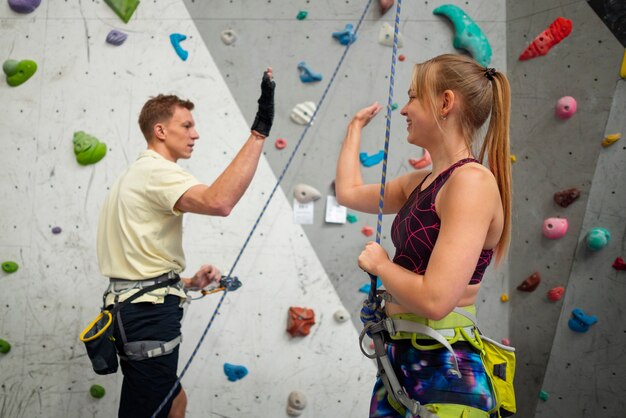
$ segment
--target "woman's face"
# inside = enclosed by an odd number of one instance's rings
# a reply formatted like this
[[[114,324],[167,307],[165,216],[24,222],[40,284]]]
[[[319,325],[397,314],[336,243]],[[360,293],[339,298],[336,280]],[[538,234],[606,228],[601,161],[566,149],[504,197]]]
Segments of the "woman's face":
[[[401,114],[406,117],[408,134],[407,139],[408,142],[415,145],[424,146],[435,131],[440,130],[430,108],[424,105],[424,100],[417,98],[414,92],[409,91],[409,101],[401,110]]]

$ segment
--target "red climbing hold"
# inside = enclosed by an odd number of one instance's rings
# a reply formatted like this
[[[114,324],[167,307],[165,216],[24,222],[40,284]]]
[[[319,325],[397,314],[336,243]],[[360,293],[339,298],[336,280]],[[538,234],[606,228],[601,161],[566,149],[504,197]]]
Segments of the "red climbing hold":
[[[564,293],[564,288],[562,287],[556,287],[548,291],[547,296],[550,301],[554,302],[559,301],[562,297]]]
[[[379,0],[379,3],[381,15],[384,15],[393,5],[395,0]]]
[[[612,267],[618,270],[626,271],[626,263],[621,257],[617,257],[612,265]]]
[[[398,56],[398,60],[402,62],[403,61],[405,60],[405,55],[401,54]]]
[[[563,207],[567,207],[577,199],[580,197],[580,191],[576,188],[567,189],[554,193],[554,201],[559,205]]]
[[[282,138],[278,138],[275,142],[275,147],[280,150],[285,148],[287,144],[286,140]]]
[[[361,230],[362,234],[368,237],[372,235],[373,235],[374,231],[373,227],[369,226],[363,226]]]
[[[288,318],[287,331],[292,337],[301,336],[307,336],[310,332],[311,326],[315,324],[315,315],[313,309],[298,307],[289,307]]]
[[[572,21],[562,17],[558,17],[550,26],[535,38],[519,57],[519,60],[525,60],[537,57],[541,55],[546,55],[551,48],[560,42],[570,34],[572,30]]]
[[[531,292],[535,290],[538,286],[540,284],[541,280],[540,274],[538,272],[534,272],[534,273],[523,281],[517,288],[518,290],[522,291]]]

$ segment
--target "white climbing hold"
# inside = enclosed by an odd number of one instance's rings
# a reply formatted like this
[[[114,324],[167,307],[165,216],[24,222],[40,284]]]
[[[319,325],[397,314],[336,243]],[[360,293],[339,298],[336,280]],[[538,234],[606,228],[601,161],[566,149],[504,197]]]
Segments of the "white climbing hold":
[[[314,102],[307,101],[299,104],[294,107],[291,113],[290,117],[292,121],[301,125],[306,125],[311,123],[312,117],[316,110],[316,106]]]
[[[287,414],[293,417],[297,417],[301,415],[307,403],[307,399],[303,393],[298,391],[294,391],[290,393],[288,399]]]
[[[346,309],[342,308],[339,308],[334,314],[334,318],[337,322],[341,323],[345,322],[349,319],[350,315]]]
[[[384,22],[380,30],[378,40],[380,44],[387,46],[393,46],[394,36],[394,27],[389,24],[390,23]],[[401,33],[399,31],[398,36],[397,47],[399,48],[403,46],[403,38]]]
[[[293,191],[294,196],[298,202],[303,203],[308,203],[317,200],[321,198],[321,194],[318,190],[313,187],[309,185],[303,184],[297,184],[294,188],[294,193]]]
[[[236,34],[234,30],[230,29],[227,29],[221,32],[221,39],[225,45],[230,45],[235,42],[236,38]]]

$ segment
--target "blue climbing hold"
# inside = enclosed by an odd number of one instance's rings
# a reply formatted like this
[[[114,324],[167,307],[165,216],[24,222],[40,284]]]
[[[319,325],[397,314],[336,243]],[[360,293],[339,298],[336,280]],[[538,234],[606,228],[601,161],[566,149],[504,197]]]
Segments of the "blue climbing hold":
[[[368,284],[365,284],[359,288],[359,291],[363,293],[369,293],[371,288],[371,283],[366,283]],[[377,282],[376,287],[379,288],[382,284],[380,278],[377,278]]]
[[[347,45],[351,44],[355,42],[357,38],[356,34],[354,33],[354,29],[352,24],[346,24],[344,31],[333,32],[332,36],[336,39],[343,45]]]
[[[230,363],[224,363],[224,372],[228,378],[228,380],[233,382],[241,379],[247,375],[248,371],[245,366],[229,364]]]
[[[572,318],[569,319],[568,324],[570,329],[576,332],[582,333],[587,332],[590,326],[594,324],[598,321],[597,317],[592,315],[587,315],[579,308],[575,308],[572,312]]]
[[[384,157],[384,150],[380,150],[377,154],[372,154],[374,155],[368,156],[366,152],[361,152],[359,156],[360,158],[360,162],[361,162],[363,166],[368,167],[374,166],[382,161]]]
[[[323,78],[321,74],[313,72],[307,65],[303,60],[302,62],[298,63],[297,67],[300,72],[300,78],[302,82],[307,83],[321,81]]]
[[[185,62],[188,57],[188,51],[184,50],[180,45],[180,42],[184,41],[187,38],[186,35],[181,34],[177,33],[172,33],[170,36],[170,40],[173,47],[179,57]]]

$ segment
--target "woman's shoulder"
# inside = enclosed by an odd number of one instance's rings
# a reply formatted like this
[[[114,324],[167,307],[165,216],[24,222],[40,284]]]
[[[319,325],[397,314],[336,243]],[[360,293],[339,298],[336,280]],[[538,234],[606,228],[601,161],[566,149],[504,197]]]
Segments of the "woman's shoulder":
[[[488,168],[477,162],[469,162],[455,169],[446,182],[442,190],[444,196],[466,198],[466,193],[470,193],[474,196],[487,199],[491,197],[499,199],[499,189],[494,175]]]

